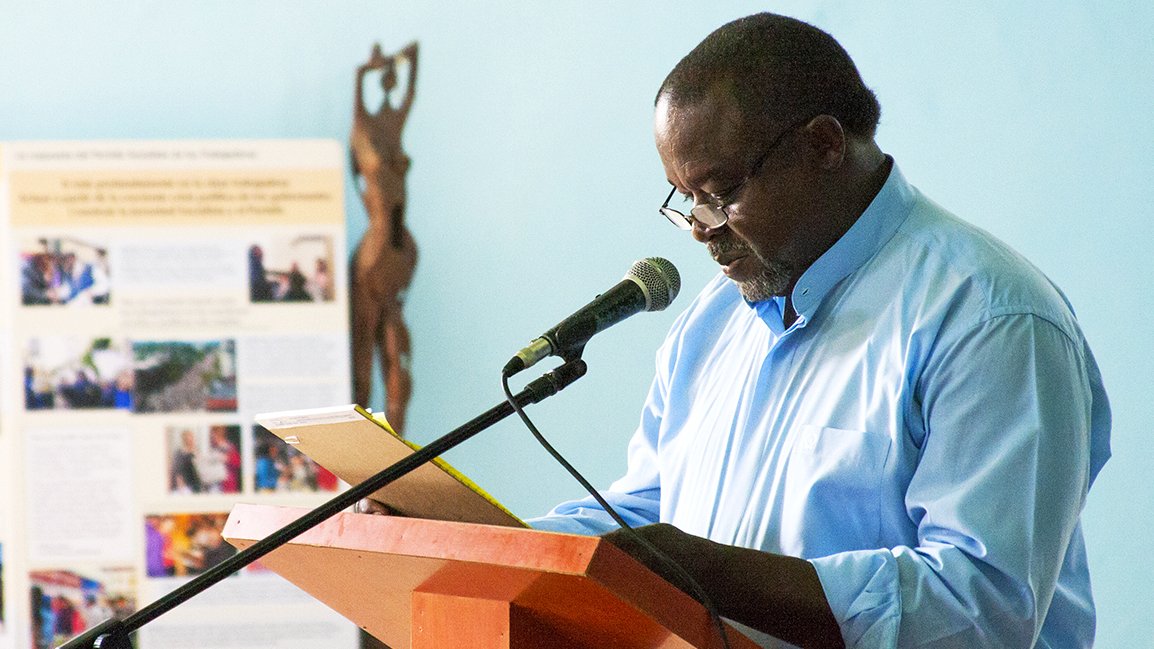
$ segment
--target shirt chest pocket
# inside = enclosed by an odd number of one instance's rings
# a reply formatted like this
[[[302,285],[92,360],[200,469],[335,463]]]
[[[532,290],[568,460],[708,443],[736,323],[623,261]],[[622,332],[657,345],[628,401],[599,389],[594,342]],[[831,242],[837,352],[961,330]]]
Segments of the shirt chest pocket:
[[[831,550],[836,551],[853,547],[872,548],[879,535],[884,472],[891,449],[891,439],[886,435],[868,431],[842,429],[815,425],[803,425],[791,450],[784,478],[784,496],[783,541],[785,545],[796,545],[793,549],[808,556],[821,556]]]

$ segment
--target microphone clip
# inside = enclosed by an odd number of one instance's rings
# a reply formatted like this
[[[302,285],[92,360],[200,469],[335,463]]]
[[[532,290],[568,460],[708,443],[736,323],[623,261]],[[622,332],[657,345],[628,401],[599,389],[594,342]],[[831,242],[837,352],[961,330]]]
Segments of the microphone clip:
[[[510,359],[502,370],[502,376],[509,378],[545,358],[551,355],[556,355],[567,363],[581,359],[584,350],[585,344],[555,352],[555,344],[547,334],[536,339]]]

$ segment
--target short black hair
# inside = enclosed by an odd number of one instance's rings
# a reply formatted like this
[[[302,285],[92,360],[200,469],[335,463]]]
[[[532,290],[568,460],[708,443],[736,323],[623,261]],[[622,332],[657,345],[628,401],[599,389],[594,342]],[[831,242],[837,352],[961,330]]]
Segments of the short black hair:
[[[769,119],[781,123],[827,113],[838,119],[846,130],[857,135],[873,137],[880,115],[880,106],[873,92],[866,87],[850,56],[832,36],[820,29],[797,19],[766,12],[741,18],[716,29],[678,63],[666,78],[658,92],[657,100],[666,95],[675,103],[699,101],[723,83],[735,97],[746,123],[753,124]]]

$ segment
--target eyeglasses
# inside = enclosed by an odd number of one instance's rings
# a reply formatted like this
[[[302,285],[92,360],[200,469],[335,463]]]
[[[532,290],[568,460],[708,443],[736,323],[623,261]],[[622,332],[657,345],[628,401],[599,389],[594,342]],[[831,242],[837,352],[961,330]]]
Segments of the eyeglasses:
[[[668,206],[677,190],[676,185],[672,189],[659,210],[673,225],[683,230],[691,230],[695,221],[708,228],[718,228],[726,224],[729,219],[728,207],[738,198],[750,180],[757,176],[770,153],[781,143],[788,134],[811,121],[816,116],[810,116],[787,127],[773,140],[764,153],[753,165],[750,171],[738,185],[720,195],[707,194],[707,201],[692,207],[688,216],[677,209]]]

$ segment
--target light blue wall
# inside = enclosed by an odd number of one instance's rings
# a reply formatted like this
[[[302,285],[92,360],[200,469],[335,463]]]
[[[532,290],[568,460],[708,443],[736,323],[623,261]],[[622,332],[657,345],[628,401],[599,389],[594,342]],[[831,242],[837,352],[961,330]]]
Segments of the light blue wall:
[[[0,0],[0,139],[348,137],[353,71],[377,39],[390,51],[415,38],[421,42],[421,79],[405,142],[414,164],[410,177],[410,224],[423,254],[407,309],[414,340],[416,390],[409,416],[415,439],[427,441],[500,400],[498,371],[512,351],[620,277],[636,257],[663,255],[679,265],[689,295],[716,270],[696,244],[664,223],[654,210],[667,186],[651,143],[651,101],[665,72],[708,31],[729,19],[763,8],[753,3],[588,2],[283,2],[18,3]],[[879,140],[913,182],[937,201],[1016,246],[1064,288],[1078,309],[1102,367],[1115,408],[1115,454],[1091,496],[1084,519],[1101,617],[1099,647],[1154,646],[1150,622],[1154,607],[1154,469],[1150,425],[1154,418],[1154,307],[1150,176],[1153,171],[1154,4],[1139,1],[1022,3],[1037,9],[1013,9],[1000,2],[970,2],[966,9],[887,1],[785,2],[773,6],[830,30],[848,49],[884,105]],[[650,379],[652,353],[672,318],[672,312],[635,317],[596,339],[587,352],[591,375],[561,396],[532,410],[544,431],[596,485],[605,485],[623,469],[624,447]],[[450,458],[519,513],[530,515],[579,490],[511,420],[466,444]],[[358,204],[349,200],[350,234],[355,241],[366,222]]]

